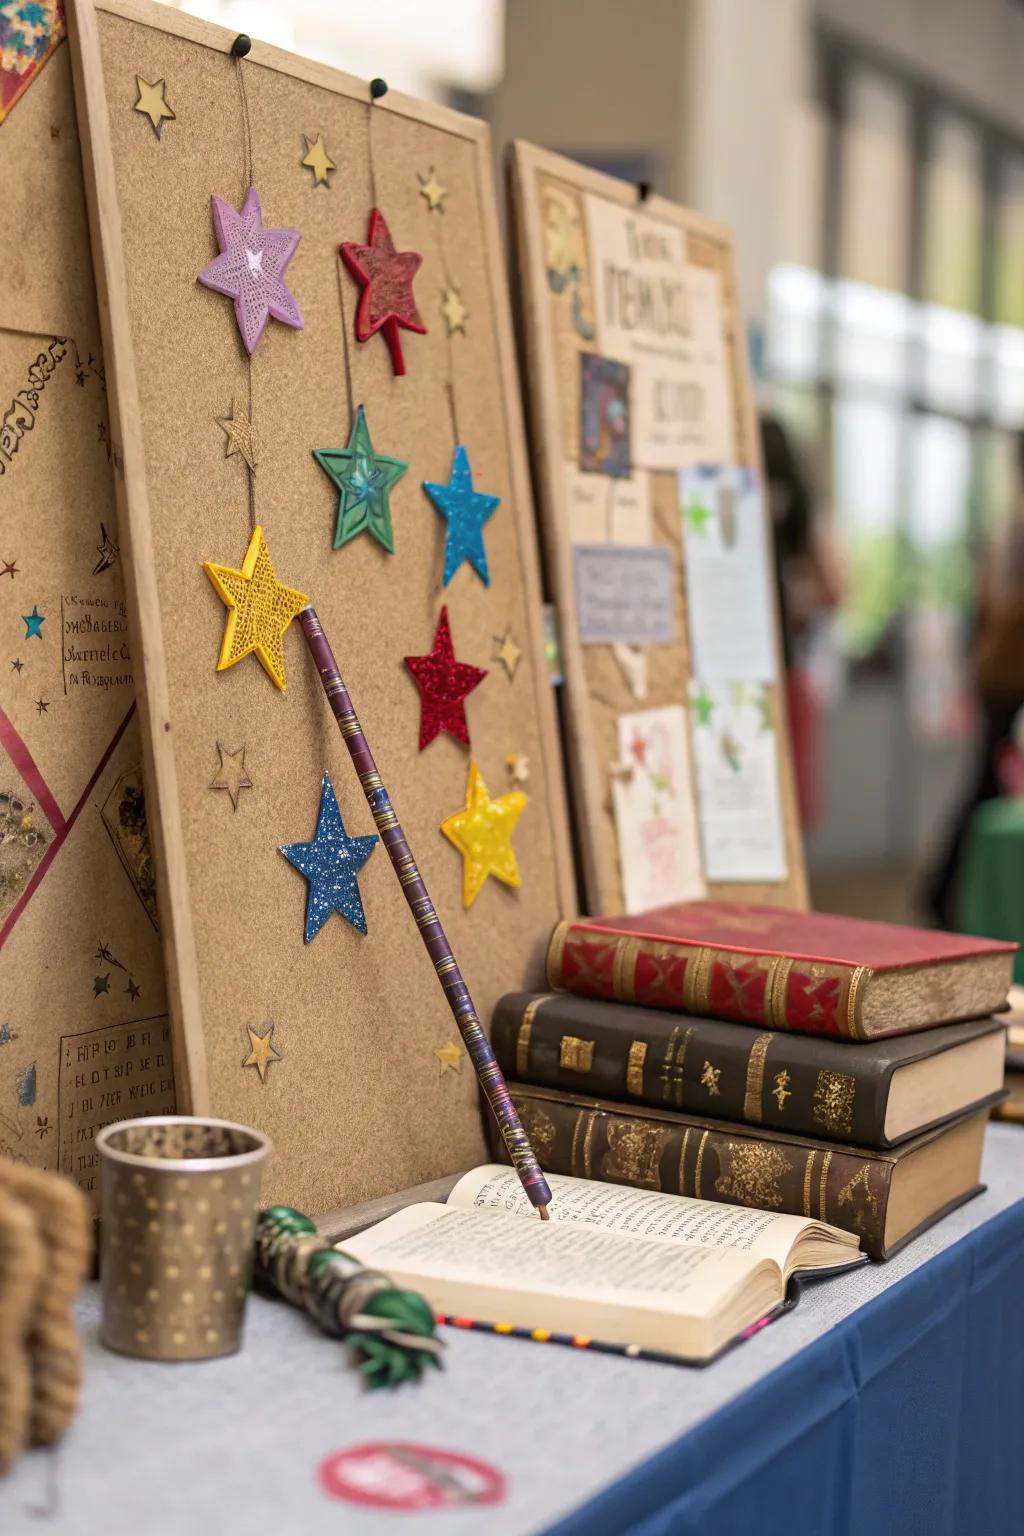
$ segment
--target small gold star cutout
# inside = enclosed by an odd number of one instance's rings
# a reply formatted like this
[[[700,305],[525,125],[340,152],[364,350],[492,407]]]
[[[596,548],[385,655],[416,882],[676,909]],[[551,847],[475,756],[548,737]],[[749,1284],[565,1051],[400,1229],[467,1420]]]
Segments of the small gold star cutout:
[[[514,679],[515,673],[522,656],[522,652],[512,639],[510,629],[506,628],[504,636],[492,636],[496,649],[492,653],[492,660],[498,661],[503,665],[510,680]]]
[[[444,200],[449,192],[437,180],[433,166],[426,180],[417,173],[420,184],[420,195],[424,197],[430,211],[444,212]]]
[[[449,1070],[459,1074],[462,1066],[463,1054],[459,1045],[450,1041],[440,1048],[435,1048],[435,1054],[438,1058],[440,1064],[439,1075],[443,1076]]]
[[[719,1096],[719,1090],[718,1086],[721,1070],[705,1060],[700,1081],[701,1085],[707,1088],[709,1096]]]
[[[138,97],[133,109],[147,116],[158,139],[160,138],[163,120],[175,120],[175,114],[163,98],[166,87],[163,79],[151,84],[145,81],[142,77],[137,75],[136,80],[138,92]]]
[[[241,789],[249,789],[253,787],[252,781],[245,769],[245,755],[246,749],[244,745],[233,752],[227,751],[219,741],[216,745],[220,760],[219,771],[208,787],[213,790],[225,790],[228,794],[234,811],[237,811]]]
[[[216,670],[224,670],[253,652],[277,687],[284,692],[286,684],[283,649],[283,636],[293,619],[310,601],[306,595],[277,581],[262,528],[258,525],[253,533],[240,570],[204,561],[204,569],[228,610],[228,614]]]
[[[329,174],[336,170],[336,165],[330,158],[324,144],[323,136],[320,132],[312,143],[307,135],[303,135],[307,151],[301,163],[312,171],[314,176],[314,186],[322,184],[330,187]]]
[[[242,1062],[242,1067],[255,1067],[259,1074],[261,1082],[265,1083],[269,1066],[283,1058],[283,1053],[273,1042],[274,1023],[266,1020],[261,1033],[250,1026],[246,1026],[250,1048],[248,1056]]]
[[[457,289],[451,287],[443,290],[443,299],[440,310],[447,327],[447,333],[449,337],[457,333],[466,334],[466,323],[469,317],[469,313],[462,302],[461,297]]]
[[[519,784],[527,782],[530,773],[529,760],[524,754],[513,753],[506,756],[506,764],[510,779],[515,783]]]
[[[254,472],[263,453],[263,443],[257,431],[247,416],[238,414],[233,401],[231,417],[225,418],[217,418],[217,423],[226,434],[225,457],[230,457],[237,453],[241,455],[250,470]]]

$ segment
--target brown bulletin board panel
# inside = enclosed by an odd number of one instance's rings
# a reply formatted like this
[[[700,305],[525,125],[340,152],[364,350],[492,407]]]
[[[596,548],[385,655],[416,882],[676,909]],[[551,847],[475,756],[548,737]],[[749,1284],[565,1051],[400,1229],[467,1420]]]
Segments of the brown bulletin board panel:
[[[650,471],[652,540],[671,549],[676,576],[677,624],[675,641],[647,647],[647,698],[636,699],[609,646],[579,643],[565,476],[566,463],[579,458],[580,352],[596,350],[571,323],[570,295],[554,295],[547,276],[542,196],[553,193],[563,207],[562,238],[575,242],[572,257],[579,269],[578,298],[571,300],[591,313],[597,297],[590,265],[583,200],[585,193],[628,208],[639,206],[638,188],[531,145],[518,141],[509,150],[519,301],[531,443],[546,576],[557,610],[564,682],[570,797],[583,870],[586,910],[606,915],[625,908],[612,806],[610,768],[618,760],[617,719],[623,713],[685,702],[691,669],[687,632],[684,557],[675,471]],[[716,270],[721,276],[734,464],[760,469],[760,446],[734,278],[731,237],[726,229],[662,198],[650,197],[643,202],[644,215],[684,230],[689,262]],[[771,709],[777,726],[778,766],[789,877],[779,882],[707,883],[712,898],[806,906],[806,881],[782,688],[773,683]]]
[[[142,791],[141,758],[114,503],[115,447],[110,433],[94,291],[67,41],[63,41],[0,123],[0,161],[5,167],[4,215],[0,222],[0,642],[0,1154],[40,1167],[62,1169],[92,1195],[95,1183],[94,1132],[112,1119],[174,1107],[167,1010]]]
[[[539,981],[551,927],[574,903],[553,699],[544,661],[537,559],[486,130],[480,122],[391,93],[372,107],[366,83],[256,43],[241,66],[229,56],[233,35],[160,6],[128,0],[82,0],[73,19],[78,109],[91,146],[86,168],[94,249],[106,311],[106,350],[123,441],[131,606],[143,648],[142,703],[179,1076],[189,1106],[260,1126],[276,1147],[266,1195],[318,1212],[462,1169],[485,1154],[475,1082],[443,997],[382,847],[359,875],[367,936],[334,914],[308,946],[303,941],[307,883],[277,848],[314,837],[322,775],[330,771],[348,834],[368,835],[373,823],[295,623],[283,637],[287,690],[278,692],[253,656],[217,672],[226,613],[200,562],[240,567],[250,536],[247,471],[240,456],[228,457],[218,419],[248,405],[265,447],[255,475],[255,520],[263,527],[278,578],[314,600],[378,764],[483,1019],[504,990]],[[302,232],[285,279],[302,312],[303,330],[270,321],[248,367],[231,301],[195,281],[216,253],[211,193],[240,209],[247,184],[242,85],[250,124],[252,174],[267,225]],[[428,334],[402,333],[408,374],[395,376],[383,337],[353,339],[357,285],[338,259],[339,241],[366,241],[371,207],[383,210],[397,248],[423,254],[414,289]],[[490,878],[469,910],[462,908],[463,861],[439,825],[464,805],[471,755],[494,796],[515,791],[507,758],[528,759],[527,804],[512,838],[522,880],[518,890]],[[376,448],[410,465],[391,493],[395,554],[364,533],[332,549],[338,495],[311,450],[345,447],[360,402]],[[420,699],[402,658],[428,653],[445,603],[457,657],[489,672],[466,702],[472,752],[444,733],[419,752]],[[484,531],[490,586],[465,562],[443,588],[444,524],[421,485],[450,478],[456,427],[471,457],[476,489],[502,499]],[[156,133],[134,105],[137,78],[162,83],[171,118]],[[246,757],[237,803],[212,788],[219,744]],[[450,339],[439,308],[445,287],[456,286],[469,319]],[[336,170],[320,185],[302,159],[319,134]],[[522,657],[511,677],[494,652],[508,629]],[[431,209],[421,187],[432,173],[447,192],[442,213]],[[276,1055],[259,1068],[249,1034],[268,1036]]]

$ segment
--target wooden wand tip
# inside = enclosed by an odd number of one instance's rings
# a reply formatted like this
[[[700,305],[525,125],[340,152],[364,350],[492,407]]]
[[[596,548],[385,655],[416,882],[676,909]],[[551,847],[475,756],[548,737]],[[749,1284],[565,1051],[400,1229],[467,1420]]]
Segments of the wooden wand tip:
[[[548,1205],[543,1204],[536,1207],[541,1220],[546,1222],[550,1220]]]

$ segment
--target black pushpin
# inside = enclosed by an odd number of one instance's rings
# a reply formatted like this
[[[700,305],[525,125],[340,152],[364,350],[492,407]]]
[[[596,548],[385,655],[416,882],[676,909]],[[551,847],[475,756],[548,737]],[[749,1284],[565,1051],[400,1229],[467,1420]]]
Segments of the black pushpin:
[[[252,46],[252,39],[245,34],[239,34],[234,41],[231,47],[231,55],[236,58],[240,59],[246,56],[250,53]]]
[[[638,199],[642,203],[646,202],[650,196],[653,190],[652,183],[647,180],[641,180],[637,182]]]
[[[376,77],[370,81],[370,94],[372,100],[377,100],[383,97],[388,91],[388,86],[386,81],[380,77]]]

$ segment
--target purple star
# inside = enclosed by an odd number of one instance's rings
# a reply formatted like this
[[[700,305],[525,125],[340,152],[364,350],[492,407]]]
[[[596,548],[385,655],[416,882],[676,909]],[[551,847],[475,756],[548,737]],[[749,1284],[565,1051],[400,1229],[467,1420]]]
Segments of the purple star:
[[[283,275],[301,237],[296,229],[267,229],[263,226],[261,205],[256,189],[250,186],[241,212],[214,194],[211,199],[213,217],[220,253],[198,274],[198,281],[210,289],[233,299],[240,335],[248,353],[253,354],[262,335],[269,315],[292,327],[303,328],[303,321],[295,299],[285,284]]]

